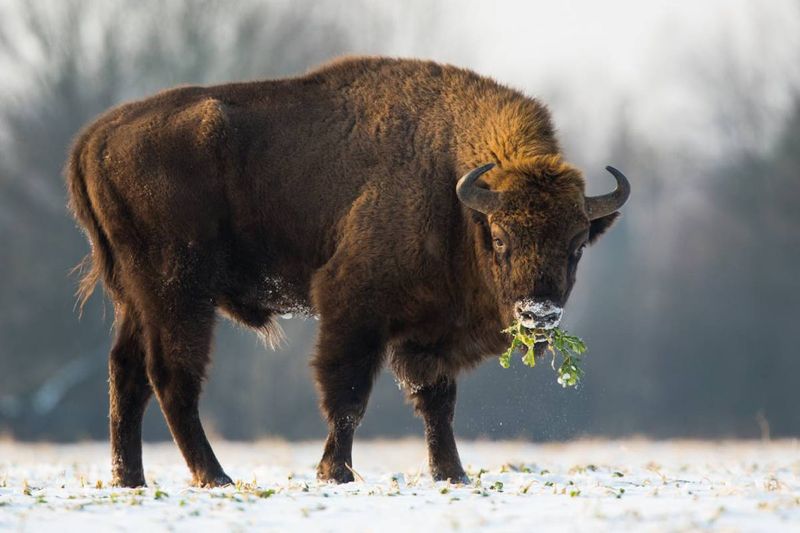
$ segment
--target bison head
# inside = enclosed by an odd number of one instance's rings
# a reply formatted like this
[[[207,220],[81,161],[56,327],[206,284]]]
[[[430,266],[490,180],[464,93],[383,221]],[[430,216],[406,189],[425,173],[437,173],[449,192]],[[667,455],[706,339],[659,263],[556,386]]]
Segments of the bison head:
[[[604,196],[584,197],[584,182],[580,171],[565,162],[558,156],[540,156],[514,167],[494,171],[491,188],[478,181],[480,176],[492,169],[495,164],[488,164],[472,170],[459,180],[456,191],[461,202],[476,212],[475,216],[480,228],[476,245],[479,267],[498,302],[502,319],[508,324],[517,318],[524,326],[547,329],[556,327],[560,322],[562,311],[575,281],[577,266],[586,245],[595,242],[609,227],[619,215],[617,211],[628,198],[630,187],[624,175],[612,167],[606,168],[617,180],[617,190]]]

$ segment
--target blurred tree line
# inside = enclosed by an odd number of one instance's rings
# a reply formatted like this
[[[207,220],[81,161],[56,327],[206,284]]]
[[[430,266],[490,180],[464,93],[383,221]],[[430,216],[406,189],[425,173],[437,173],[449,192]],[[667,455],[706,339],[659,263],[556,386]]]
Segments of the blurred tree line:
[[[793,401],[800,365],[791,331],[800,314],[800,282],[795,274],[800,249],[800,94],[776,142],[759,147],[763,104],[748,87],[751,80],[722,64],[702,69],[723,69],[719,80],[698,76],[699,91],[710,91],[720,108],[720,127],[729,142],[725,154],[709,162],[690,152],[665,152],[654,139],[633,129],[623,113],[608,134],[615,140],[607,161],[592,161],[585,146],[568,146],[570,158],[588,168],[600,168],[610,160],[632,178],[635,192],[618,226],[585,256],[566,326],[587,340],[586,383],[577,393],[559,389],[549,368],[503,370],[491,361],[462,381],[456,426],[460,435],[552,439],[589,435],[630,435],[719,437],[800,434],[800,418]],[[73,309],[76,278],[67,276],[89,247],[67,212],[61,169],[71,140],[81,126],[108,107],[173,85],[283,76],[299,72],[354,47],[348,27],[312,4],[241,1],[232,9],[225,1],[168,2],[161,0],[96,3],[70,0],[59,2],[30,2],[0,9],[0,68],[12,75],[3,81],[0,109],[0,431],[21,439],[106,438],[106,354],[111,342],[112,308],[97,292],[79,320]],[[315,321],[283,321],[288,341],[273,353],[251,334],[220,320],[215,343],[214,363],[203,399],[203,411],[211,428],[227,438],[246,439],[270,434],[306,439],[324,435],[308,366],[315,335]],[[422,431],[389,375],[384,374],[375,390],[361,435],[400,435]],[[144,434],[153,440],[169,436],[153,401]],[[380,25],[380,12],[362,9]]]

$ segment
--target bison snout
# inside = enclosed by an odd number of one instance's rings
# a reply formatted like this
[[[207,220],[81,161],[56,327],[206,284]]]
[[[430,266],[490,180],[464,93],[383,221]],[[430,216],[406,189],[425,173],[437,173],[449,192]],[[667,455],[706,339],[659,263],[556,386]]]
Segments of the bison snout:
[[[526,300],[515,304],[515,316],[523,326],[527,328],[548,329],[553,329],[559,325],[563,312],[561,307],[549,301],[543,301],[539,302],[530,300]]]

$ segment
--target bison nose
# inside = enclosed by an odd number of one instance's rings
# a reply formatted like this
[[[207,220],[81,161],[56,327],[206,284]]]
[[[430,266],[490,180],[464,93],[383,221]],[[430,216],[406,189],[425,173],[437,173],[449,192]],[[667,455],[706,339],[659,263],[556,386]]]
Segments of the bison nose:
[[[524,323],[528,323],[534,321],[535,318],[532,312],[528,311],[522,311],[517,314],[518,319]]]
[[[536,301],[526,300],[515,304],[515,316],[523,326],[528,328],[549,329],[555,328],[560,322],[563,312],[562,308],[550,301]]]

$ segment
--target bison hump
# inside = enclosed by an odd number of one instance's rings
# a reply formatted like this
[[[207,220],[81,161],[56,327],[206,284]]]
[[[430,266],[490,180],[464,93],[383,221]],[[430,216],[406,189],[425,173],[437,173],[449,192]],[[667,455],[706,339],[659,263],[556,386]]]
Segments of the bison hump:
[[[221,101],[215,98],[206,98],[193,107],[188,110],[194,117],[198,124],[197,130],[198,140],[199,144],[209,146],[215,145],[224,139],[229,126],[226,105]]]

